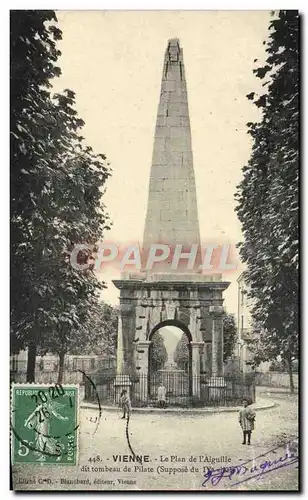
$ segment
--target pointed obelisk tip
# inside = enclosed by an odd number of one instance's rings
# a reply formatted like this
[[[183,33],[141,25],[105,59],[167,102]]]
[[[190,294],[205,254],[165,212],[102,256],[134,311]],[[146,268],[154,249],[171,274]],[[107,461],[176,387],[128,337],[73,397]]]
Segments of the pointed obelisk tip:
[[[178,38],[172,38],[168,40],[168,42],[165,55],[165,59],[170,61],[171,62],[179,62],[181,53],[180,42]]]
[[[168,45],[173,46],[179,46],[180,44],[180,40],[177,38],[172,38],[168,40]]]

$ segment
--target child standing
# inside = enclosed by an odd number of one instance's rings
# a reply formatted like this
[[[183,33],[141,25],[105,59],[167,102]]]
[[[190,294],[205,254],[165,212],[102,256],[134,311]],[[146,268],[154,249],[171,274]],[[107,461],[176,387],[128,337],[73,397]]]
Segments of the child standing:
[[[131,411],[131,404],[129,396],[126,389],[124,389],[121,391],[120,398],[120,406],[122,407],[123,411],[123,416],[120,418],[125,419],[126,417],[126,413],[129,418]]]
[[[166,404],[166,389],[162,382],[161,382],[159,386],[157,396],[158,394],[158,401],[159,405],[161,408],[165,408]]]
[[[240,410],[239,415],[239,422],[241,427],[243,431],[243,440],[242,444],[245,445],[246,443],[246,438],[247,436],[248,440],[247,444],[250,445],[251,443],[251,434],[255,427],[254,423],[255,423],[256,414],[253,409],[249,407],[251,403],[246,399],[243,400],[243,405],[244,407]]]

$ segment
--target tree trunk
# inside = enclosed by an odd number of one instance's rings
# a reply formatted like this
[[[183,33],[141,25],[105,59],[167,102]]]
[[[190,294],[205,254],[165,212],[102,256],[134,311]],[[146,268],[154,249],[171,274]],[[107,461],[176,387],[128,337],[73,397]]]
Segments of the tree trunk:
[[[288,356],[287,361],[288,370],[289,374],[290,382],[290,393],[293,394],[294,394],[294,383],[292,367],[292,360],[291,356]]]
[[[35,382],[35,373],[36,353],[36,345],[35,343],[31,343],[28,348],[27,367],[27,377],[26,382],[31,383]]]
[[[63,380],[64,364],[65,358],[65,352],[63,351],[62,350],[59,354],[59,362],[58,379],[58,383],[61,384],[62,384]]]

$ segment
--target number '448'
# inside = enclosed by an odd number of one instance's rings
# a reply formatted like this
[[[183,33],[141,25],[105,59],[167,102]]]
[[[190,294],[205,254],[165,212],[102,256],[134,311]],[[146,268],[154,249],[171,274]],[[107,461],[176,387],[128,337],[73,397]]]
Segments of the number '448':
[[[91,463],[101,462],[99,461],[101,461],[101,457],[98,455],[95,457],[91,457],[87,460]]]

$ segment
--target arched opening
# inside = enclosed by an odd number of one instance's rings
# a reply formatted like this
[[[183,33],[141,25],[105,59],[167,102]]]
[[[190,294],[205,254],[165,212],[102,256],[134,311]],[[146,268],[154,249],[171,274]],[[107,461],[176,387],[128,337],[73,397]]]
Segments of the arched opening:
[[[151,343],[149,348],[148,371],[148,393],[150,400],[154,402],[159,400],[159,387],[164,387],[166,395],[166,405],[173,405],[189,403],[188,398],[192,397],[192,360],[191,347],[190,343],[192,339],[191,333],[186,325],[176,320],[169,320],[159,323],[151,332],[148,339]]]

